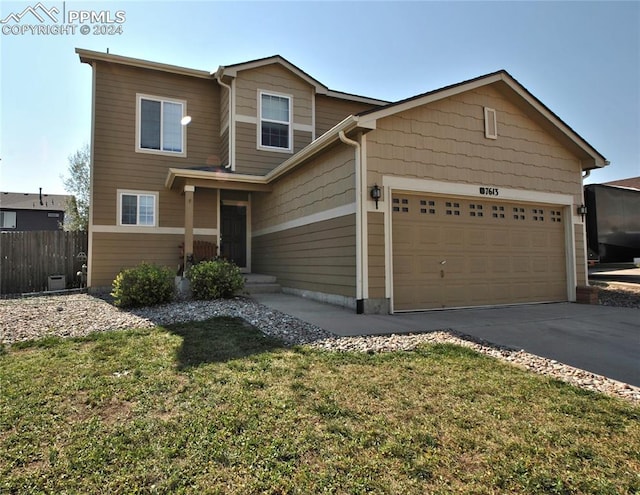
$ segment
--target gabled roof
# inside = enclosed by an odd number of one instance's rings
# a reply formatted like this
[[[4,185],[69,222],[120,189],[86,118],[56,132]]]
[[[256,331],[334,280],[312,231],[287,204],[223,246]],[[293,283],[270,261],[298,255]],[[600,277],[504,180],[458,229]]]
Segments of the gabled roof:
[[[278,64],[302,79],[308,84],[313,87],[316,94],[362,102],[378,105],[385,105],[389,103],[388,101],[332,90],[280,55],[275,55],[227,66],[220,66],[214,74],[217,78],[225,76],[233,77],[237,77],[238,73],[245,70],[249,70],[274,64]]]
[[[220,66],[215,74],[226,75],[233,77],[237,77],[238,72],[262,67],[274,64],[278,64],[284,67],[296,75],[315,88],[317,93],[324,94],[330,89],[324,85],[301,69],[290,62],[280,55],[271,56],[226,66]]]
[[[52,211],[66,211],[68,201],[73,197],[68,195],[29,193],[0,192],[0,208],[5,209],[35,210]]]
[[[522,85],[505,70],[501,70],[489,74],[414,96],[385,106],[381,108],[368,110],[357,114],[359,122],[371,124],[379,119],[393,115],[436,101],[484,86],[494,85],[507,94],[515,104],[529,111],[542,126],[556,135],[561,142],[573,150],[583,161],[583,170],[601,167],[608,165],[608,160],[601,154]]]
[[[225,66],[220,66],[216,71],[212,72],[194,69],[113,54],[77,48],[74,50],[79,56],[81,62],[89,64],[95,61],[101,61],[183,75],[208,79],[212,79],[224,76],[237,77],[238,72],[261,67],[272,64],[279,64],[299,77],[312,86],[317,94],[348,100],[362,102],[375,105],[387,105],[388,101],[332,90],[281,56],[277,55],[236,64]]]

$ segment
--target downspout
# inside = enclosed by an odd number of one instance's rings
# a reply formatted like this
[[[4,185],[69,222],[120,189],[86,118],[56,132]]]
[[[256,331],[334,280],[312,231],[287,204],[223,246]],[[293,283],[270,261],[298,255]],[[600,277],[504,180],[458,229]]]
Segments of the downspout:
[[[232,116],[234,111],[234,107],[232,86],[222,81],[222,76],[219,70],[215,75],[218,84],[226,88],[229,94],[229,102],[228,117],[229,121],[228,130],[228,138],[229,142],[228,145],[229,167],[232,171],[235,170],[235,152],[233,144],[234,140],[235,120]]]
[[[218,84],[227,89],[229,94],[228,109],[228,149],[229,169],[234,172],[235,168],[235,146],[234,148],[235,120],[233,114],[235,107],[233,99],[233,93],[232,86],[223,82],[222,77],[221,70],[218,70],[215,75]],[[217,220],[217,228],[218,232],[217,239],[217,245],[218,255],[221,255],[222,240],[221,227],[221,206],[222,202],[221,197],[221,189],[217,189],[217,206],[216,210]]]
[[[90,64],[92,69],[92,87],[91,120],[90,167],[90,177],[89,206],[87,232],[88,236],[87,253],[87,275],[86,288],[92,287],[93,279],[93,257],[94,203],[94,179],[95,149],[95,130],[96,108],[96,103],[97,69],[98,71],[97,63],[94,61]],[[117,198],[118,203],[121,198]]]
[[[360,314],[364,313],[363,285],[363,270],[364,260],[362,258],[362,253],[361,248],[363,240],[362,229],[362,215],[363,207],[360,195],[362,179],[362,174],[360,166],[361,158],[361,146],[357,141],[347,138],[344,131],[339,131],[339,137],[342,142],[355,148],[355,159],[356,183],[355,187],[356,193],[356,313]]]

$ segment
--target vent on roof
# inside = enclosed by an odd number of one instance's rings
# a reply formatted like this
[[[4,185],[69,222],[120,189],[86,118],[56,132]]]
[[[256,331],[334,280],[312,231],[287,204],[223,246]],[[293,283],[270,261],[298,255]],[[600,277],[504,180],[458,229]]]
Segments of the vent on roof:
[[[496,110],[488,107],[484,107],[485,134],[485,137],[491,139],[497,139],[497,129]]]

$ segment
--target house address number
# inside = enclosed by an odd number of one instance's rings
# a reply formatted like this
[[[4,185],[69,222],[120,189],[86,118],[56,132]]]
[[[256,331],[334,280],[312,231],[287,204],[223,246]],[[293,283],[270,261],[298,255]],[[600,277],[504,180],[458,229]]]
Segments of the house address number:
[[[481,195],[490,196],[499,196],[499,189],[494,187],[481,187],[480,186],[479,191]]]

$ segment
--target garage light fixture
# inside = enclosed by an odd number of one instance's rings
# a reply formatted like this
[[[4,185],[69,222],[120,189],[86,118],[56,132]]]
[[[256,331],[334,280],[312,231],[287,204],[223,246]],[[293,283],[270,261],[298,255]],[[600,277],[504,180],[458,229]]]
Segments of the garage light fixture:
[[[577,212],[580,216],[581,215],[582,220],[584,220],[584,218],[587,213],[587,208],[584,204],[577,206]]]
[[[377,184],[375,184],[371,190],[370,193],[371,198],[375,201],[376,209],[378,209],[378,201],[380,200],[381,196],[381,190]]]

